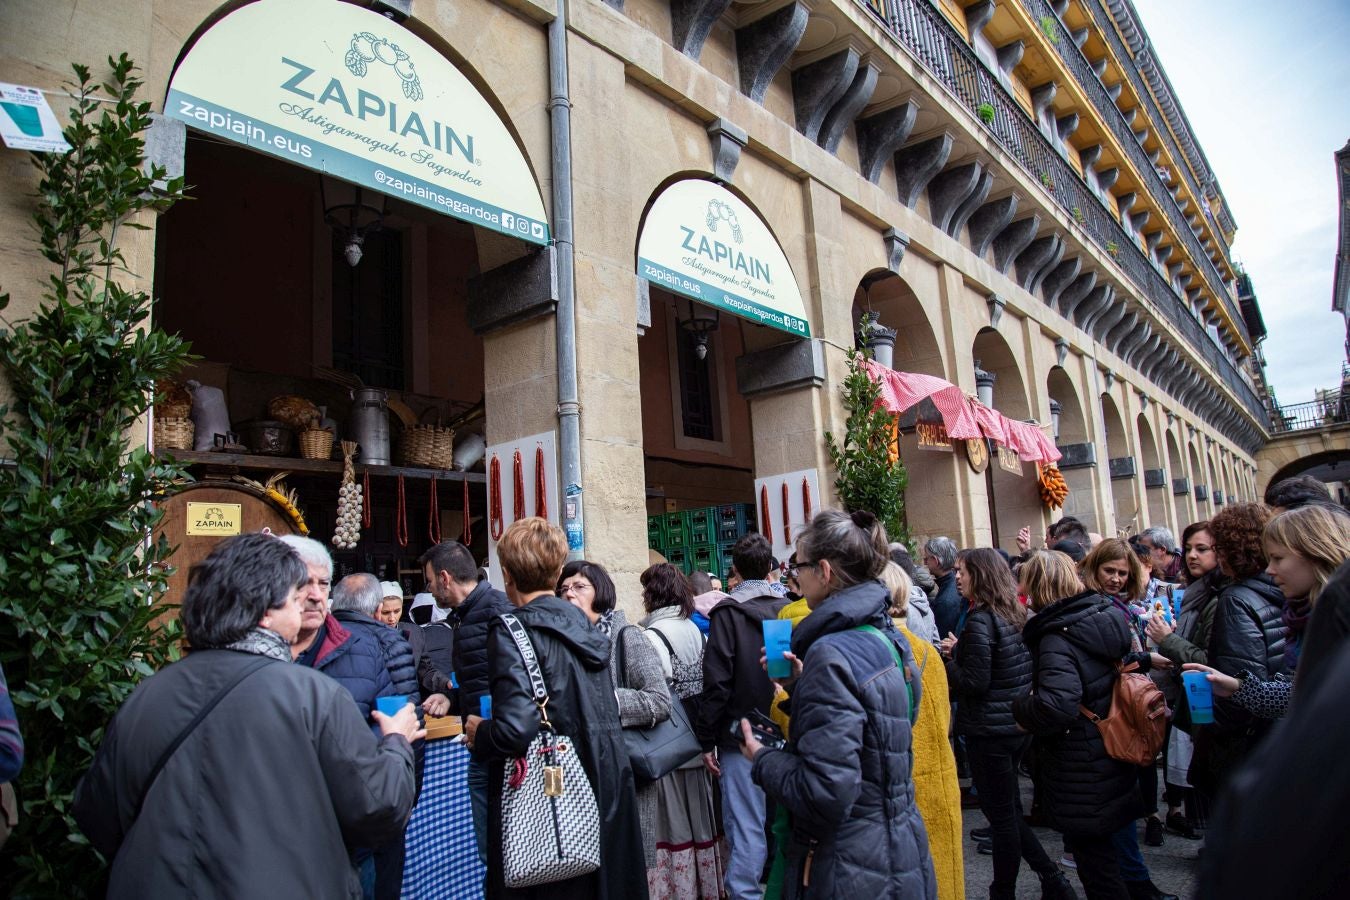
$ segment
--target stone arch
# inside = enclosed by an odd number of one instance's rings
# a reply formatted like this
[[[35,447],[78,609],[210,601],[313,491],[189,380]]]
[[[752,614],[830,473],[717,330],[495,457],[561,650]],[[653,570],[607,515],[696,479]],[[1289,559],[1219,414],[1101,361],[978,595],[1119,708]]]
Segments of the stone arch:
[[[1056,443],[1062,448],[1070,448],[1069,452],[1060,462],[1060,467],[1070,491],[1060,514],[1075,516],[1088,525],[1088,530],[1095,531],[1100,529],[1094,500],[1095,488],[1094,471],[1101,470],[1102,460],[1094,458],[1094,462],[1075,464],[1074,460],[1083,458],[1075,447],[1091,447],[1087,419],[1078,389],[1066,369],[1054,365],[1047,377],[1047,395],[1060,406],[1060,426]]]
[[[964,454],[955,447],[944,450],[921,446],[918,424],[941,424],[941,417],[930,402],[924,401],[900,417],[900,454],[907,470],[908,484],[905,493],[905,515],[911,538],[918,542],[941,535],[959,539],[963,532],[959,469],[966,464]],[[861,279],[854,295],[854,322],[865,312],[877,313],[879,325],[896,330],[892,367],[897,371],[914,372],[948,378],[938,334],[942,322],[931,319],[920,298],[908,282],[888,270],[874,270]]]
[[[1123,417],[1115,400],[1110,393],[1102,393],[1101,402],[1107,464],[1105,469],[1111,485],[1112,510],[1106,525],[1111,529],[1109,533],[1114,534],[1124,527],[1136,532],[1141,518],[1132,477],[1112,477],[1110,473],[1110,460],[1123,458],[1131,456],[1129,437]]]
[[[1168,481],[1166,489],[1173,497],[1177,528],[1195,518],[1192,493],[1190,487],[1190,480],[1187,476],[1186,462],[1172,428],[1166,431],[1165,447]],[[1176,494],[1176,481],[1185,479],[1187,490],[1185,494]]]
[[[993,545],[1008,548],[1015,547],[1016,534],[1023,525],[1030,525],[1035,531],[1037,525],[1043,522],[1044,508],[1040,500],[1033,464],[1020,464],[1021,476],[1003,470],[998,464],[997,455],[992,454],[985,486],[991,491],[989,504]],[[978,332],[972,344],[972,360],[978,360],[978,366],[996,376],[993,388],[993,407],[1010,419],[1025,421],[1031,418],[1030,398],[1020,359],[1002,334],[990,327],[985,327]]]
[[[1148,525],[1165,525],[1172,527],[1168,513],[1166,471],[1152,427],[1147,415],[1141,412],[1136,421],[1138,431],[1139,449],[1138,465],[1141,470],[1137,477],[1144,483],[1148,512]],[[1161,479],[1152,485],[1148,482],[1161,471]]]

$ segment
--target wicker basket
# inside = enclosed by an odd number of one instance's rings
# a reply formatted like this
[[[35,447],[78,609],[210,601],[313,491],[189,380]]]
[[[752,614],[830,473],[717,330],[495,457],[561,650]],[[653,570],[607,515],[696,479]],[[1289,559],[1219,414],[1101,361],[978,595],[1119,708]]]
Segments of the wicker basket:
[[[186,419],[190,414],[192,403],[192,395],[186,388],[176,382],[166,379],[161,379],[156,384],[154,406],[155,417],[158,422],[168,419]]]
[[[321,460],[331,459],[334,437],[332,430],[328,429],[309,429],[299,433],[298,440],[301,457],[306,459]]]
[[[157,418],[155,428],[155,445],[162,449],[192,449],[195,430],[195,426],[191,419],[178,417]]]
[[[445,469],[453,469],[453,449],[454,429],[437,425],[419,425],[405,427],[402,438],[402,464],[409,467]]]

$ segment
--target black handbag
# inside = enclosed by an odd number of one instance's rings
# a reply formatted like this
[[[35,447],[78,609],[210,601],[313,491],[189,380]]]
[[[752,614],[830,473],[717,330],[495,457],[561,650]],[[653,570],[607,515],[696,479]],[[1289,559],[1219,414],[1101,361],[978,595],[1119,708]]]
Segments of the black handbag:
[[[670,718],[646,728],[623,728],[630,765],[638,782],[651,782],[659,779],[700,754],[702,747],[695,734],[683,704],[672,694]],[[617,659],[621,678],[626,671],[623,632],[615,636],[619,643]]]

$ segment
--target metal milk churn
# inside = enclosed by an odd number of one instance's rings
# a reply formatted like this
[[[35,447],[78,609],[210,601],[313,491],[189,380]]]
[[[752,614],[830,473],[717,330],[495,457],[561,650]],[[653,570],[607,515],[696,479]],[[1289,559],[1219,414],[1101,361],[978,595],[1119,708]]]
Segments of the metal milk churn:
[[[353,402],[350,427],[350,437],[359,443],[359,458],[363,463],[375,465],[388,465],[390,461],[390,437],[386,391],[378,388],[359,388],[350,392]]]

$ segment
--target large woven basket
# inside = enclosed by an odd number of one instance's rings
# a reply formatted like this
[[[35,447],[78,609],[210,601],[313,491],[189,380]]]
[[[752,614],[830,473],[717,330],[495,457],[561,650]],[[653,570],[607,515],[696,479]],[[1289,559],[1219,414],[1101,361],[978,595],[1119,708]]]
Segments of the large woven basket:
[[[195,430],[195,425],[191,419],[178,417],[157,418],[155,425],[155,445],[163,449],[192,449]]]
[[[299,433],[298,439],[301,457],[306,459],[319,460],[327,460],[331,458],[334,438],[332,429],[309,429]]]
[[[405,427],[402,438],[402,464],[409,467],[446,469],[453,469],[453,448],[454,430],[448,427],[419,424]]]

